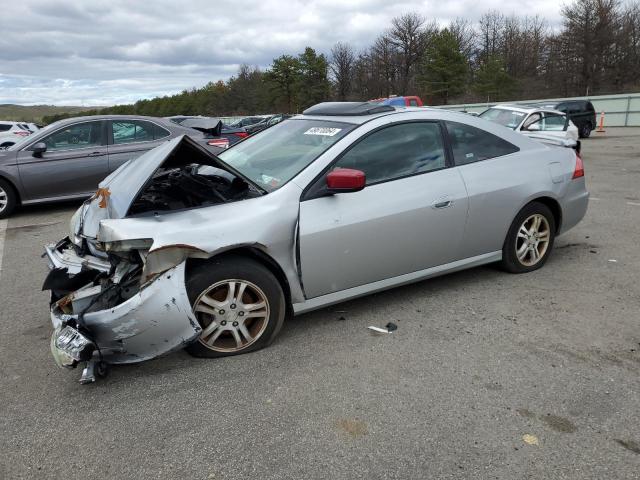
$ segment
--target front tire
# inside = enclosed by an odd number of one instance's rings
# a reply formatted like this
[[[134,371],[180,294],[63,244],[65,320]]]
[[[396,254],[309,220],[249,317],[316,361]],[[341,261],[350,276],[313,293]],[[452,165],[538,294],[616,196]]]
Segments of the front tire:
[[[4,180],[0,179],[0,220],[9,217],[14,210],[18,202],[17,195],[12,185]]]
[[[550,209],[544,204],[537,202],[532,202],[524,207],[515,218],[509,230],[503,246],[501,266],[507,271],[513,273],[526,273],[542,267],[546,262],[551,252],[555,238],[556,226],[555,219]]]
[[[579,134],[580,138],[587,138],[590,136],[592,129],[592,124],[588,123],[581,126]]]
[[[242,354],[264,348],[274,340],[283,324],[286,311],[285,297],[282,288],[274,275],[261,263],[239,255],[224,255],[199,264],[193,268],[187,282],[187,290],[194,313],[203,330],[198,339],[187,347],[187,351],[194,356],[211,358]]]

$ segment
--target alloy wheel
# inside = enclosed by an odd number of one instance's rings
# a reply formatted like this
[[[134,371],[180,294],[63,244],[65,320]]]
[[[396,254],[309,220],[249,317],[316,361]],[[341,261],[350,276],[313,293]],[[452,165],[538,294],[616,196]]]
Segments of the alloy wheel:
[[[4,211],[5,210],[7,206],[9,201],[7,192],[0,186],[0,213]]]
[[[264,292],[257,286],[249,281],[236,279],[231,279],[217,282],[202,292],[194,304],[194,311],[203,330],[200,335],[199,342],[206,347],[214,351],[230,353],[244,350],[258,340],[264,332],[269,322],[270,309],[268,300]]]
[[[545,216],[538,214],[533,214],[526,219],[522,224],[518,232],[515,246],[516,250],[516,256],[521,264],[528,267],[536,265],[545,255],[549,246],[551,235],[549,224]]]

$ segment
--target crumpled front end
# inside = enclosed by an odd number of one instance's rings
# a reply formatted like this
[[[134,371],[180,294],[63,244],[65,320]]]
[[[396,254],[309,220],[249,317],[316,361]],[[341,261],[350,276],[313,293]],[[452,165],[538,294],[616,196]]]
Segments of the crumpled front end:
[[[110,364],[122,364],[139,362],[161,356],[184,346],[197,338],[201,330],[191,308],[185,286],[185,261],[147,280],[142,277],[143,257],[134,251],[127,257],[108,255],[102,257],[86,252],[67,238],[55,245],[46,247],[45,252],[51,270],[43,287],[52,291],[51,318],[55,330],[52,339],[52,353],[61,366],[74,367],[81,362],[101,361]]]

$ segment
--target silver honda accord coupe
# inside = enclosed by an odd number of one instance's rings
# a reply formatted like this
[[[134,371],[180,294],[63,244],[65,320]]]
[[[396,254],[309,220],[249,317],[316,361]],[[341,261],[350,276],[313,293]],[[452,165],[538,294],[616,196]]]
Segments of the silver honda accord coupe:
[[[496,261],[509,273],[526,273],[541,267],[551,254],[555,237],[575,226],[584,217],[588,203],[582,160],[573,149],[546,145],[496,124],[461,113],[425,108],[404,108],[349,102],[320,104],[215,156],[187,137],[176,138],[121,166],[101,183],[96,192],[71,218],[69,237],[45,248],[50,270],[43,288],[51,291],[52,351],[59,366],[85,365],[81,382],[90,382],[110,364],[133,363],[151,359],[183,347],[196,356],[215,357],[245,353],[265,347],[274,340],[286,317],[412,282]]]

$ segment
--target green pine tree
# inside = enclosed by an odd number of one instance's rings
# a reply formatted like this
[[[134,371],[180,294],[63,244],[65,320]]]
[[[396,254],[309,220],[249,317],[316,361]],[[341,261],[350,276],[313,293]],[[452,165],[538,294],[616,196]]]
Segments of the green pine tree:
[[[417,80],[422,89],[437,102],[447,104],[449,99],[464,92],[469,70],[467,60],[461,50],[458,40],[447,28],[435,35],[420,66]]]
[[[488,102],[492,100],[499,100],[503,98],[509,98],[515,89],[516,85],[516,80],[507,73],[504,60],[497,56],[491,56],[481,65],[476,75],[474,86],[474,90],[479,94],[487,98]]]

